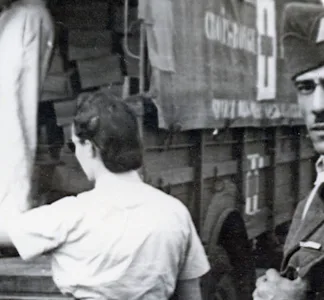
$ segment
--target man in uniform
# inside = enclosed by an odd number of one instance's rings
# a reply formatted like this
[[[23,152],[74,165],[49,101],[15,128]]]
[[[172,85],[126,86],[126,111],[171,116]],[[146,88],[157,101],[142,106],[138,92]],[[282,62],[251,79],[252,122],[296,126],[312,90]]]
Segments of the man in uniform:
[[[265,275],[257,279],[256,289],[253,295],[255,300],[264,300],[268,299],[283,300],[324,299],[324,183],[324,47],[324,8],[320,5],[291,3],[286,7],[283,22],[283,43],[287,67],[297,91],[299,105],[315,150],[319,153],[320,157],[316,165],[317,177],[314,188],[308,197],[298,205],[285,245],[281,271],[280,273],[272,269],[268,270]]]
[[[1,168],[0,175],[0,216],[10,216],[28,209],[31,205],[29,198],[31,188],[32,174],[37,142],[37,117],[38,105],[42,87],[48,67],[52,51],[54,36],[54,28],[52,19],[46,7],[46,1],[40,0],[18,0],[14,1],[0,0],[2,10],[0,18],[0,133],[2,140],[0,151]]]

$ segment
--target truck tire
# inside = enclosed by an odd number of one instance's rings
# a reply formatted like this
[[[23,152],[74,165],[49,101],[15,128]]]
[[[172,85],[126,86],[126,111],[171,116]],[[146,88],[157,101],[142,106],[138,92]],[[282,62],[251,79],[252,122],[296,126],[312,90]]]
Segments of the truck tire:
[[[216,286],[216,287],[213,300],[234,300],[238,299],[237,296],[237,291],[236,291],[233,279],[229,274],[224,274]]]
[[[211,269],[209,273],[203,278],[202,283],[202,291],[204,300],[238,300],[238,291],[233,274],[233,267],[232,267],[227,253],[223,247],[217,245],[214,247],[215,253],[209,253],[209,260],[211,265]]]

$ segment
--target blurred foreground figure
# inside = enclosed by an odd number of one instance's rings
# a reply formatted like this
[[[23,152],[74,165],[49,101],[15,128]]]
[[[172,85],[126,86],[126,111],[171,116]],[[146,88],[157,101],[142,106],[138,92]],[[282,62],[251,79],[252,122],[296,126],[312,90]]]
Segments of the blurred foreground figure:
[[[266,275],[257,280],[254,300],[301,300],[324,299],[324,192],[323,188],[324,178],[324,7],[319,5],[292,3],[287,6],[284,14],[283,40],[285,59],[293,82],[296,88],[299,105],[315,150],[319,153],[320,157],[316,165],[317,177],[314,187],[307,199],[301,202],[297,207],[287,239],[284,250],[284,256],[280,274],[275,270],[268,270]]]
[[[42,0],[26,0],[10,1],[0,0],[2,11],[0,17],[0,134],[3,140],[0,149],[0,216],[10,216],[18,212],[24,211],[29,208],[32,174],[37,141],[37,110],[42,87],[48,67],[53,46],[54,34],[54,28],[52,19],[46,7],[46,2]]]

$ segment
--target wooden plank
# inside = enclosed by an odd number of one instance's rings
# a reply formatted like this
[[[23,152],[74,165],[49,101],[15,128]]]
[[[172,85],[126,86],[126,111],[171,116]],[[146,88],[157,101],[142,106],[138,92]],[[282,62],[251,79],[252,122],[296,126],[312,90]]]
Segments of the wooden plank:
[[[50,264],[50,256],[43,256],[28,262],[22,261],[19,257],[9,258],[0,258],[0,290],[2,294],[12,293],[31,293],[60,294],[52,279]]]
[[[54,103],[54,108],[56,113],[58,126],[68,126],[72,123],[76,110],[76,106],[77,102],[76,99],[67,99],[69,100]]]
[[[192,167],[186,167],[182,168],[176,168],[168,170],[164,170],[160,172],[152,173],[148,173],[148,177],[149,183],[155,186],[159,186],[164,187],[168,185],[174,185],[181,184],[189,182],[192,182],[194,177],[194,168]]]
[[[170,149],[165,146],[169,146],[171,150],[174,147],[180,148],[178,147],[188,148],[193,146],[191,139],[191,132],[186,131],[182,132],[172,132],[165,130],[158,129],[152,128],[145,128],[145,138],[144,142],[146,151],[168,151],[165,149]]]
[[[205,152],[203,160],[204,160],[204,163],[213,163],[217,161],[227,161],[233,159],[232,150],[232,145],[224,145],[218,144],[220,145],[210,145],[206,146],[204,152]]]
[[[233,130],[228,130],[219,132],[216,136],[213,134],[213,130],[204,130],[204,137],[206,141],[205,146],[204,152],[204,157],[203,159],[205,163],[211,162],[213,163],[219,161],[228,161],[233,159],[233,149],[237,142],[233,136]]]
[[[193,167],[183,167],[181,168],[174,168],[165,170],[161,170],[156,172],[149,172],[148,174],[149,182],[155,186],[158,186],[162,184],[162,186],[171,185],[175,185],[190,182],[192,182],[194,178],[194,171]],[[203,179],[215,178],[215,167],[218,171],[217,176],[221,177],[231,175],[233,175],[237,173],[238,162],[236,160],[230,161],[220,162],[213,164],[203,164],[203,169],[202,173]]]
[[[297,157],[297,153],[293,152],[284,152],[282,153],[278,153],[275,158],[275,163],[276,165],[289,163],[292,162],[296,161]]]
[[[60,292],[53,282],[52,278],[39,276],[0,276],[0,289],[1,293],[5,293],[5,294],[14,292],[19,293],[37,293],[60,294]]]
[[[80,60],[87,59],[93,57],[98,57],[103,56],[112,55],[111,48],[112,42],[111,31],[107,30],[69,30],[69,60]]]
[[[274,223],[277,225],[282,224],[284,223],[292,220],[295,208],[295,206],[293,205],[289,208],[291,209],[282,209],[274,212]]]
[[[39,276],[41,275],[47,277],[51,277],[50,256],[42,256],[34,260],[27,262],[18,257],[8,258],[3,258],[5,257],[0,258],[0,276]]]
[[[154,152],[146,152],[144,155],[144,159],[146,167],[148,174],[152,173],[153,174],[160,174],[165,172],[169,176],[173,176],[174,170],[179,169],[179,174],[183,173],[182,169],[192,168],[189,167],[190,157],[189,148],[185,149],[173,149],[168,151]],[[191,178],[192,181],[192,177]]]
[[[274,214],[274,220],[275,226],[278,226],[287,222],[290,222],[292,220],[293,214],[289,211],[281,211]]]
[[[0,293],[0,300],[72,300],[75,298],[62,295],[54,295],[42,294],[28,295],[13,293],[4,294]]]
[[[81,83],[81,87],[84,89],[93,87],[97,87],[111,83],[122,82],[122,75],[120,69],[119,58],[116,54],[115,56],[103,56],[98,58],[94,58],[87,60],[81,60],[77,61],[77,64],[79,71]]]
[[[39,293],[58,294],[60,293],[53,281],[51,277],[35,276],[12,276],[0,276],[0,291],[3,293],[10,293],[14,292],[21,293]]]
[[[70,46],[69,49],[69,59],[78,61],[80,60],[84,60],[101,57],[106,56],[112,56],[111,50],[108,48],[103,47],[99,47],[91,48],[93,47],[83,48],[75,46]]]
[[[293,185],[291,184],[285,184],[281,185],[276,185],[274,189],[275,195],[275,203],[285,202],[286,197],[288,196],[292,197],[293,193]],[[282,200],[283,199],[285,200]]]
[[[311,149],[309,148],[307,149],[302,152],[301,153],[300,157],[302,160],[313,159],[315,159],[313,158],[317,156],[317,155],[314,149]]]
[[[266,231],[270,229],[269,226],[268,219],[271,213],[268,208],[263,208],[260,212],[255,215],[251,216],[245,216],[246,227],[247,229],[249,239],[255,238],[256,237]]]
[[[88,29],[99,30],[104,30],[107,26],[109,16],[108,15],[108,6],[107,1],[103,2],[95,1],[89,1],[86,3],[82,3],[82,5],[77,5],[74,3],[64,5],[63,11],[61,12],[64,16],[63,17],[65,21],[65,25],[69,28],[74,29],[83,29],[90,30]]]
[[[275,166],[275,186],[279,186],[289,184],[291,185],[292,182],[294,177],[295,177],[293,173],[292,172],[293,168],[292,164],[288,163],[290,164],[280,164]]]
[[[73,94],[70,81],[70,75],[71,74],[62,72],[63,73],[49,74],[47,77],[44,83],[44,85],[41,97],[41,101],[46,101],[54,99],[59,99],[57,98],[63,99],[71,97]]]
[[[282,197],[276,197],[276,200],[273,207],[275,213],[279,213],[278,212],[287,210],[294,209],[295,204],[295,200],[293,196],[292,191],[284,192],[281,194],[280,192],[280,195]]]
[[[215,170],[217,167],[217,176],[222,177],[222,176],[233,175],[237,173],[238,169],[238,161],[236,160],[229,160],[227,161],[219,162],[211,164],[206,164],[208,163],[203,164],[203,178],[205,179],[215,177]]]

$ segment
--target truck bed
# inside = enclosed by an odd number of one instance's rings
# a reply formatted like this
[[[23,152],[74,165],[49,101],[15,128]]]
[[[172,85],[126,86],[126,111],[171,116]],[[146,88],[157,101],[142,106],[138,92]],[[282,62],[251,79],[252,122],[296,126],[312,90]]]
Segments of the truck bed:
[[[20,300],[27,299],[31,300],[42,299],[42,300],[49,299],[53,300],[60,299],[69,299],[63,296],[59,291],[52,280],[50,266],[50,258],[47,256],[43,256],[35,260],[27,262],[22,261],[19,257],[9,258],[0,258],[0,300],[3,299]]]

